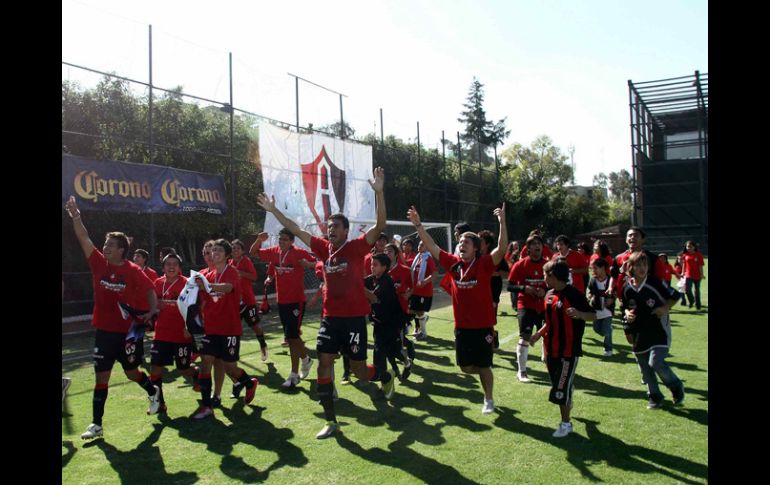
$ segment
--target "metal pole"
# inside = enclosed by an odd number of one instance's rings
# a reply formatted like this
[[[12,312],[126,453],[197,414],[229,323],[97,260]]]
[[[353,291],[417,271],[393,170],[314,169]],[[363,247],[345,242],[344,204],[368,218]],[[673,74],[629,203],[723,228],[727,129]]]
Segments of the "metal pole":
[[[149,146],[149,161],[151,164],[154,160],[154,148],[153,125],[152,119],[153,107],[153,79],[152,44],[152,27],[150,23],[149,28],[149,41],[148,45],[149,57],[149,88],[148,111]],[[150,211],[150,258],[149,263],[151,266],[155,266],[155,228],[154,213]]]
[[[442,154],[443,174],[443,178],[444,200],[445,200],[444,207],[444,220],[449,220],[448,207],[447,182],[447,176],[446,155],[445,151],[446,145],[445,134],[443,129],[442,132]]]
[[[230,51],[229,56],[229,67],[230,97],[229,107],[230,115],[230,147],[229,154],[230,160],[231,180],[232,202],[232,206],[231,210],[232,214],[232,231],[231,233],[233,238],[237,237],[236,230],[236,185],[235,168],[233,156],[234,132],[234,120],[233,97],[233,85],[232,62],[232,54]]]
[[[458,130],[457,133],[457,144],[459,171],[459,192],[458,215],[458,220],[463,219],[462,215],[463,193],[463,189],[464,183],[462,169],[462,153],[460,135]]]
[[[417,125],[417,159],[418,181],[418,188],[419,186],[418,195],[418,207],[423,211],[422,200],[422,188],[423,184],[422,179],[421,163],[420,148],[420,126],[418,120]]]
[[[699,71],[695,70],[696,84],[696,96],[698,108],[697,114],[699,158],[698,164],[699,182],[699,195],[701,222],[701,229],[702,239],[707,234],[706,229],[706,218],[704,188],[704,160],[705,162],[704,151],[703,110],[704,108],[700,83]]]
[[[636,155],[635,151],[636,149],[634,141],[634,115],[633,92],[632,81],[628,79],[629,93],[630,126],[631,129],[632,167],[631,175],[632,173],[632,206],[631,221],[632,225],[639,225],[637,214],[637,197],[636,174]]]
[[[299,133],[300,126],[299,113],[299,78],[295,76],[295,98],[296,120],[296,124],[297,132]]]
[[[340,107],[340,138],[343,139],[345,138],[344,122],[343,111],[343,95],[341,94],[339,95]]]
[[[384,137],[383,118],[383,111],[381,107],[380,110],[380,118],[381,138],[381,143],[384,144]]]

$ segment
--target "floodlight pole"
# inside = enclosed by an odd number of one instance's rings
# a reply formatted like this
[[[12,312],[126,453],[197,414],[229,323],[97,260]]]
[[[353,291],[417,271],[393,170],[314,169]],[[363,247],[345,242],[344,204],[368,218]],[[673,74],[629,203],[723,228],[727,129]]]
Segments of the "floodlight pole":
[[[149,161],[151,164],[154,160],[154,150],[153,123],[152,119],[153,109],[153,71],[152,48],[152,27],[150,23],[148,26],[148,32],[149,36],[148,41],[149,79],[148,117],[148,121],[149,141],[148,145],[149,151]],[[155,227],[154,214],[151,209],[149,216],[150,222],[150,255],[149,266],[155,265]]]

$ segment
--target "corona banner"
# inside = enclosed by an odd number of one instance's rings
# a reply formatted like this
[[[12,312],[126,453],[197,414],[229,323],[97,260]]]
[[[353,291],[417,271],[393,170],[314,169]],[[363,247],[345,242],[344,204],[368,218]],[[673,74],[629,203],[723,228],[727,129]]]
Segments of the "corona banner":
[[[150,213],[169,213],[199,211],[220,214],[227,208],[223,176],[206,174],[154,165],[112,161],[102,161],[62,154],[62,201],[66,201],[72,194],[76,197],[79,208],[86,210],[103,210],[121,212]]]
[[[265,194],[275,197],[278,208],[287,216],[312,235],[319,236],[326,233],[326,222],[329,215],[340,212],[353,221],[362,220],[372,220],[376,218],[374,192],[368,182],[373,178],[372,151],[370,146],[337,139],[317,134],[299,134],[264,123],[259,125],[259,155]],[[270,242],[274,243],[281,226],[272,214],[267,213],[264,230],[270,234]],[[351,223],[350,238],[358,237],[360,233]]]

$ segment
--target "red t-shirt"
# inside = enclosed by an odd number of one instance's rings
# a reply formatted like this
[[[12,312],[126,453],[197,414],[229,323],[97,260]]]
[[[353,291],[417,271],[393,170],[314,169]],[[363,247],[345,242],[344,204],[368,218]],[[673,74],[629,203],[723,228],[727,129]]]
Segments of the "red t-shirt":
[[[567,255],[563,256],[558,252],[554,253],[552,258],[565,257],[567,264],[571,270],[587,268],[587,264],[583,255],[577,251],[569,249]],[[585,293],[585,283],[583,279],[583,274],[572,275],[572,271],[570,271],[570,284],[581,293]]]
[[[607,266],[606,270],[609,275],[609,273],[613,264],[613,260],[612,256],[608,255],[603,258],[607,263]],[[589,263],[589,267],[596,260],[600,258],[599,254],[594,253],[590,256]]]
[[[92,325],[98,329],[111,332],[126,333],[131,325],[133,318],[124,320],[119,307],[119,303],[125,303],[134,306],[135,302],[144,302],[143,308],[149,309],[149,305],[146,300],[147,291],[153,289],[153,284],[137,265],[125,259],[123,264],[118,266],[109,263],[102,253],[98,249],[94,249],[88,259],[88,263],[92,273],[94,303]]]
[[[672,277],[672,275],[676,273],[673,267],[668,263],[664,263],[665,268],[664,271],[664,276],[661,280],[665,281],[670,284]]]
[[[410,268],[416,256],[416,254],[415,253],[411,253],[402,252],[400,255],[404,265]]]
[[[241,290],[240,283],[240,277],[234,267],[227,264],[221,274],[215,269],[206,272],[205,277],[211,283],[229,283],[234,287],[230,293],[210,295],[204,291],[199,293],[205,303],[201,311],[204,323],[205,334],[209,335],[242,336],[242,327],[240,313]]]
[[[433,296],[433,284],[432,280],[421,287],[417,286],[420,270],[420,263],[423,259],[420,257],[415,257],[419,260],[412,273],[413,295],[418,296]],[[433,258],[430,254],[427,259],[426,269],[424,275],[425,278],[435,273],[436,265]]]
[[[408,301],[405,296],[405,293],[412,288],[412,281],[409,268],[401,264],[397,264],[396,266],[389,270],[389,274],[393,282],[399,302],[404,313],[408,313]]]
[[[146,265],[143,269],[143,272],[147,275],[149,279],[153,282],[159,277],[156,271],[150,267]]]
[[[319,237],[311,237],[311,251],[324,263],[323,316],[340,317],[351,317],[366,316],[372,311],[364,291],[364,257],[370,251],[372,246],[366,241],[364,233],[360,237],[347,241],[337,250],[332,249],[330,241]]]
[[[181,275],[171,284],[167,284],[165,275],[155,280],[154,286],[156,295],[158,296],[160,312],[155,325],[155,331],[154,340],[178,343],[190,343],[193,339],[184,337],[185,322],[177,306],[176,301],[186,284],[187,278]],[[174,300],[173,304],[166,304],[159,300]]]
[[[686,252],[682,255],[685,276],[687,279],[698,280],[702,278],[701,268],[704,263],[703,255],[698,250],[692,253]]]
[[[260,249],[258,253],[259,258],[271,264],[275,274],[275,280],[277,296],[277,300],[279,304],[299,303],[306,301],[304,290],[304,267],[300,262],[300,260],[314,261],[315,259],[312,255],[303,249],[292,246],[283,254],[279,246],[273,246],[268,248]]]
[[[528,256],[516,262],[511,269],[508,276],[508,281],[515,285],[526,285],[544,289],[546,291],[548,290],[544,280],[543,266],[547,263],[546,259],[543,257],[537,262],[532,261]],[[517,309],[530,309],[542,313],[544,298],[538,298],[530,295],[524,292],[519,292],[517,299]]]
[[[446,269],[446,273],[451,276],[451,290],[455,328],[489,328],[494,326],[496,322],[492,299],[491,284],[491,279],[496,267],[490,255],[485,255],[475,259],[467,266],[459,257],[440,249],[439,263]]]
[[[256,300],[253,287],[253,281],[239,275],[242,295],[241,296],[243,303],[247,305],[256,305]],[[246,256],[242,256],[238,262],[232,261],[231,265],[239,271],[242,271],[250,274],[256,277],[257,273],[253,263],[250,258]]]

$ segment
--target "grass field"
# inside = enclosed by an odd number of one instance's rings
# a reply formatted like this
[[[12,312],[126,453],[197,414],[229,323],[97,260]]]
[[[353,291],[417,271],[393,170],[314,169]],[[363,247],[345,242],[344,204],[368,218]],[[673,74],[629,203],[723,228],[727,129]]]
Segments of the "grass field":
[[[338,386],[337,414],[343,430],[333,438],[317,441],[314,436],[324,423],[321,406],[315,401],[315,382],[307,380],[291,393],[279,389],[290,369],[287,349],[280,347],[281,335],[275,311],[266,316],[270,361],[260,362],[258,344],[248,328],[241,350],[241,365],[260,378],[260,387],[251,406],[229,398],[231,383],[224,384],[223,410],[216,410],[216,418],[197,423],[187,417],[196,409],[199,396],[173,371],[163,381],[169,416],[146,416],[147,395],[115,365],[104,420],[105,438],[83,443],[79,437],[91,420],[91,399],[94,380],[90,357],[92,335],[64,337],[62,374],[73,378],[62,412],[62,482],[68,484],[112,483],[173,484],[204,483],[406,483],[573,483],[599,481],[610,483],[706,483],[708,470],[708,314],[677,305],[672,312],[673,342],[668,362],[684,382],[687,395],[684,406],[673,406],[668,390],[662,410],[646,410],[646,390],[617,320],[614,325],[615,356],[602,358],[601,338],[588,326],[584,338],[584,353],[576,372],[573,417],[575,432],[562,440],[550,436],[560,421],[558,407],[548,402],[549,378],[540,358],[540,342],[529,356],[530,384],[518,383],[515,372],[517,323],[504,292],[498,321],[502,349],[494,358],[496,412],[490,415],[481,415],[482,393],[477,378],[460,374],[454,358],[451,307],[446,296],[437,297],[431,315],[428,341],[416,343],[418,360],[409,383],[398,385],[392,402],[372,401],[363,385]],[[307,315],[303,329],[311,349],[318,329],[318,310]],[[708,279],[702,282],[702,301],[708,306]]]

